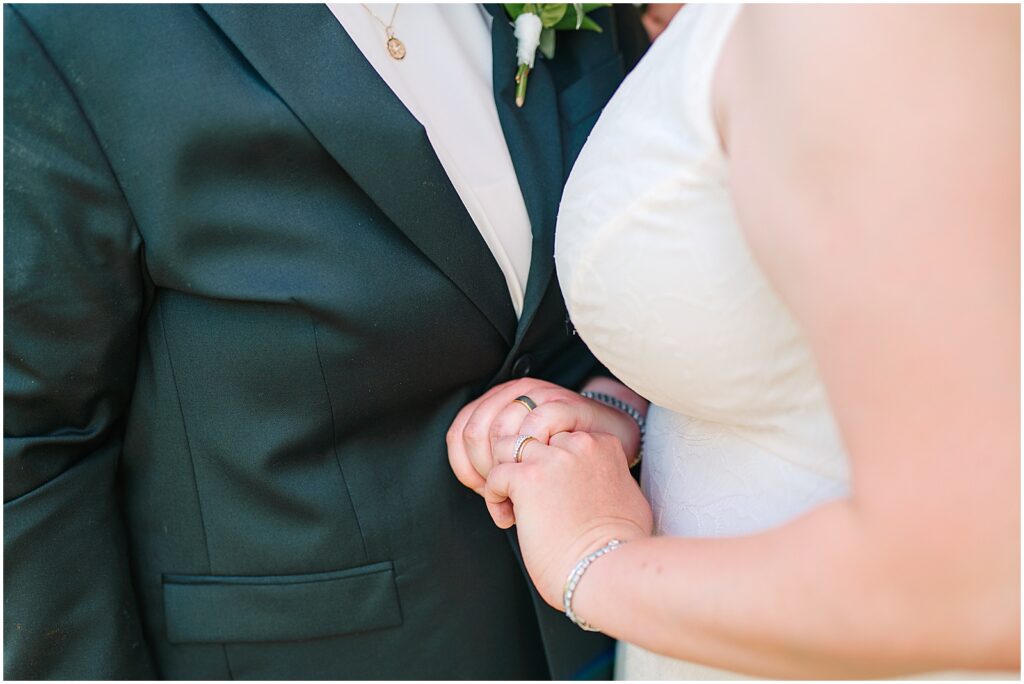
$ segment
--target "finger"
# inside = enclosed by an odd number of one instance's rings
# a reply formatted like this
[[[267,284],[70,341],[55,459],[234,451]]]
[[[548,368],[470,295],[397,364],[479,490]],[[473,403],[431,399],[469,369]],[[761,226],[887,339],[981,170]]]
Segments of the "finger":
[[[595,443],[595,438],[592,434],[587,432],[578,431],[576,432],[561,432],[552,436],[549,441],[550,446],[566,451],[578,456],[586,453],[592,448]]]
[[[613,434],[581,432],[559,433],[553,436],[550,441],[551,446],[569,453],[576,458],[601,459],[607,458],[624,465],[626,461],[622,443],[620,439]]]
[[[516,464],[515,455],[515,443],[519,435],[501,438],[496,441],[494,450],[496,467],[500,464]],[[524,463],[529,459],[534,459],[542,456],[543,451],[550,448],[542,442],[536,439],[532,439],[523,444],[520,451],[521,455],[520,463]]]
[[[515,524],[515,519],[512,501],[506,500],[499,503],[486,502],[487,508],[496,526],[502,529],[507,529],[511,527]]]
[[[587,431],[593,423],[592,409],[588,402],[571,403],[557,399],[544,403],[524,418],[519,427],[519,433],[532,435],[546,444],[550,443],[551,436],[561,432]]]
[[[479,405],[505,388],[512,383],[505,383],[493,387],[488,390],[481,396],[466,404],[458,413],[448,431],[447,438],[450,441],[457,438],[461,440],[464,431],[467,424]]]
[[[463,485],[479,494],[484,486],[485,479],[476,469],[471,462],[460,439],[449,443],[448,450],[448,458],[450,466],[457,480]]]
[[[514,401],[515,397],[528,393],[535,401],[542,400],[553,390],[558,390],[557,386],[532,379],[518,379],[495,386],[462,408],[456,416],[446,436],[450,466],[460,483],[480,494],[483,483],[494,461],[489,441],[491,414],[511,406],[520,408],[525,414],[528,408]],[[488,444],[484,445],[480,434],[484,429],[487,425]],[[515,421],[514,416],[509,423]]]
[[[530,431],[523,428],[524,422],[539,412],[544,413],[541,409],[550,404],[558,402],[564,404],[565,402],[557,397],[566,392],[562,389],[557,387],[542,387],[532,390],[528,396],[537,406],[532,411],[525,403],[517,400],[521,395],[517,395],[500,410],[491,423],[490,441],[492,454],[497,440],[505,437],[516,436],[520,434],[529,434],[537,437],[546,443],[547,433],[542,438]]]
[[[464,446],[469,459],[479,474],[486,477],[495,462],[491,442],[491,427],[498,414],[510,406],[517,396],[527,394],[538,404],[551,390],[546,388],[537,380],[520,380],[506,385],[477,404],[463,431]],[[513,407],[522,407],[519,403]]]
[[[512,503],[509,499],[509,492],[511,479],[514,474],[507,471],[512,466],[504,465],[497,465],[490,471],[483,495],[489,512],[496,526],[502,529],[508,529],[514,522],[514,516],[512,512]]]
[[[495,386],[460,410],[446,436],[449,453],[449,460],[453,470],[461,483],[470,488],[475,490],[482,486],[491,465],[485,452],[473,446],[479,440],[474,436],[486,419],[486,412],[478,415],[477,411],[491,398],[503,390],[503,386]],[[475,415],[478,422],[471,427],[470,424]]]
[[[517,469],[521,470],[525,467],[521,464],[499,464],[492,469],[484,487],[484,499],[489,504],[509,503],[510,495],[512,491],[512,484],[515,478]]]
[[[521,402],[513,400],[501,408],[491,423],[490,434],[490,440],[492,453],[497,440],[504,437],[515,436],[522,433],[520,427],[526,417],[530,414],[530,410]]]
[[[465,425],[476,406],[479,399],[465,406],[457,415],[446,435],[449,465],[460,483],[480,494],[486,479],[480,474],[473,465],[466,450],[462,434]]]
[[[493,452],[494,453],[495,465],[504,464],[508,464],[523,463],[536,448],[546,446],[540,441],[535,439],[527,441],[520,446],[520,457],[518,461],[516,459],[516,443],[518,439],[518,435],[503,437],[496,440]]]

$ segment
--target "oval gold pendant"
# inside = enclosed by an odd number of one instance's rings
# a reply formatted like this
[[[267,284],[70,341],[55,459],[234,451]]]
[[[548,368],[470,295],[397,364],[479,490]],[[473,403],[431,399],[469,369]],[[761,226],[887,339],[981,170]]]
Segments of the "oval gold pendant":
[[[402,60],[406,55],[406,49],[403,43],[399,39],[392,37],[388,39],[386,46],[390,56],[396,60]]]

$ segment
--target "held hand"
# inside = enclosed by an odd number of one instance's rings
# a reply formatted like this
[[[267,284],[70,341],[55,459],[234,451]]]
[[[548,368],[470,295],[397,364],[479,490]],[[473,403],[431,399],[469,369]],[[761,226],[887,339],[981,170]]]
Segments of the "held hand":
[[[464,407],[456,417],[446,436],[450,464],[459,482],[482,495],[485,480],[494,464],[513,460],[514,455],[510,447],[502,450],[495,447],[520,434],[528,434],[546,444],[551,435],[561,432],[601,432],[613,435],[622,442],[626,463],[634,460],[639,450],[639,428],[630,417],[615,409],[549,382],[527,378],[498,385]],[[604,384],[598,390],[632,393],[619,383],[603,378],[592,382]],[[511,511],[509,505],[487,505],[496,522],[500,514],[503,520]],[[528,397],[537,405],[533,411],[515,399],[520,396]],[[643,400],[633,394],[629,400],[639,405]]]
[[[627,469],[620,441],[611,435],[576,432],[555,434],[548,445],[532,440],[524,446],[522,463],[505,463],[495,466],[490,472],[484,488],[484,498],[492,506],[513,503],[515,518],[509,512],[495,522],[506,529],[515,523],[526,567],[541,596],[553,607],[561,610],[563,586],[569,573],[579,560],[614,538],[626,541],[651,535],[653,523],[651,508]],[[500,451],[513,448],[510,440],[497,446]]]

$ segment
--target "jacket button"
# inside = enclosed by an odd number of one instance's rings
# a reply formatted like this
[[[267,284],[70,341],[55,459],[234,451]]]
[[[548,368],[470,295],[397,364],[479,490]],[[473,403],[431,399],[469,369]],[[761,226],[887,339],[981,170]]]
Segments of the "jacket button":
[[[513,376],[520,378],[529,376],[532,369],[532,360],[529,354],[520,357],[513,366],[512,370]]]

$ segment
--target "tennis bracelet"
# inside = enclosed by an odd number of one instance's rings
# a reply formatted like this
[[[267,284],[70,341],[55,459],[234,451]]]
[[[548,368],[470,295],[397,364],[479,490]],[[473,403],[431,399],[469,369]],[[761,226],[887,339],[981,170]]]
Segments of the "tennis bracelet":
[[[579,561],[568,576],[563,590],[563,607],[565,614],[572,622],[585,631],[599,631],[581,619],[573,610],[572,601],[575,590],[585,572],[596,559],[622,546],[624,543],[617,539],[613,539],[599,549],[589,554]]]

